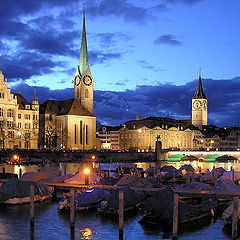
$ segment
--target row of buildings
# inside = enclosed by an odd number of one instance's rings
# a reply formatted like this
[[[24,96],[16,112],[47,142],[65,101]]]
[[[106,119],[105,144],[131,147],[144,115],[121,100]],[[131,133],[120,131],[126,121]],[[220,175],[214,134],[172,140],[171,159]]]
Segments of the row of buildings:
[[[72,98],[60,101],[54,100],[48,100],[39,106],[35,91],[31,104],[20,94],[11,93],[11,90],[7,86],[7,79],[0,69],[0,148],[40,149],[38,148],[61,149],[83,150],[96,149],[127,150],[144,151],[154,151],[156,140],[161,141],[162,149],[195,150],[201,149],[228,150],[237,150],[239,147],[240,128],[219,128],[215,126],[207,125],[208,104],[206,95],[203,90],[201,77],[200,73],[197,89],[192,99],[192,119],[184,120],[176,120],[171,118],[157,117],[147,117],[140,119],[138,114],[136,120],[128,121],[121,126],[115,127],[105,126],[101,126],[96,130],[96,118],[93,113],[93,88],[94,83],[89,66],[88,57],[85,18],[85,9],[83,9],[83,21],[81,45],[79,62],[76,68],[76,72],[73,78],[74,88],[74,95]]]

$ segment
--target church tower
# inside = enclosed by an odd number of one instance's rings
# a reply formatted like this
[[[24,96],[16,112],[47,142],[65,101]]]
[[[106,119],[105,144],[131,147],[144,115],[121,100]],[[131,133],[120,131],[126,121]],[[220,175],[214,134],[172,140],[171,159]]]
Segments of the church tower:
[[[202,129],[202,126],[207,125],[207,99],[205,94],[203,90],[201,76],[201,72],[199,75],[199,80],[197,89],[192,99],[192,124],[197,127],[201,129]]]
[[[83,21],[82,36],[81,43],[80,56],[79,63],[74,79],[74,98],[78,100],[92,115],[93,113],[93,80],[91,75],[90,68],[88,62],[87,41],[86,37],[85,16],[85,8],[83,8]]]

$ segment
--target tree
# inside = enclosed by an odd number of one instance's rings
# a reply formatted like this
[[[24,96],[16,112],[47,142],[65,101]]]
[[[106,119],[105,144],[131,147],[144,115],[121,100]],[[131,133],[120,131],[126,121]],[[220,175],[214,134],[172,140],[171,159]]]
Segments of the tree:
[[[40,144],[47,147],[50,151],[53,148],[57,148],[58,144],[58,142],[62,142],[67,132],[66,130],[61,123],[57,121],[56,116],[55,118],[51,115],[44,118],[46,119],[42,119],[42,121],[40,121],[39,136],[40,134]]]
[[[2,147],[2,149],[5,149],[6,140],[8,140],[10,142],[14,142],[14,130],[15,130],[13,126],[11,126],[7,128],[3,126],[0,126],[0,140]]]

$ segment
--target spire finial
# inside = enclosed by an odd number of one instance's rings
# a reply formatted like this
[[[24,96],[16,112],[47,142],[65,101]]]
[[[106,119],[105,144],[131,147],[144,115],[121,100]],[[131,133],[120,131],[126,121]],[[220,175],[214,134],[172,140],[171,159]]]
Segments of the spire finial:
[[[200,66],[199,71],[199,78],[201,78],[201,74],[202,68]]]
[[[34,98],[36,101],[36,88],[34,88]]]

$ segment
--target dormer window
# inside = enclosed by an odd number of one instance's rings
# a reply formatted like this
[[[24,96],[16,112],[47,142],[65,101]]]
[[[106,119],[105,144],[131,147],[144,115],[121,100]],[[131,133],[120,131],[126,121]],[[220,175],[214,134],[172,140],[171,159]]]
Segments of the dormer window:
[[[25,107],[26,109],[30,109],[30,105],[26,105]]]

